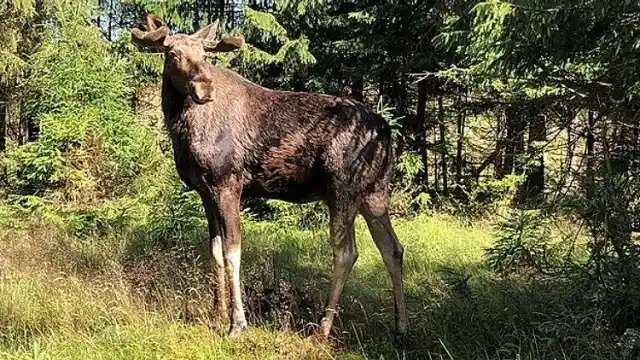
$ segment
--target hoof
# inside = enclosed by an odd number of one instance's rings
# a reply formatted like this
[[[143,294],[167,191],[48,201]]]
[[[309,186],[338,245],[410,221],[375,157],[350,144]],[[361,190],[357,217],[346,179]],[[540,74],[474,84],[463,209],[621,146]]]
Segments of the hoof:
[[[233,339],[233,338],[237,338],[241,335],[247,330],[247,326],[245,324],[244,326],[238,325],[233,325],[229,331],[228,336]]]

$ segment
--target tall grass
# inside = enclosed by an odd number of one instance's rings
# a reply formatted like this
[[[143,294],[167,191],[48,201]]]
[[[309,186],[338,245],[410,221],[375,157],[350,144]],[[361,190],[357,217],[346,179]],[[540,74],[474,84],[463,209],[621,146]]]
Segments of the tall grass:
[[[330,342],[321,344],[305,339],[321,316],[331,276],[331,252],[326,228],[304,230],[281,223],[245,219],[242,268],[246,305],[252,327],[246,335],[234,341],[224,337],[225,328],[215,322],[212,312],[212,288],[205,248],[206,230],[203,221],[174,220],[170,228],[158,229],[159,221],[152,220],[118,231],[75,232],[43,216],[31,214],[29,218],[0,221],[4,226],[0,228],[0,359],[326,359],[565,359],[604,359],[612,355],[608,340],[599,339],[597,314],[577,311],[584,299],[568,284],[516,278],[500,279],[485,266],[484,251],[492,242],[491,230],[485,225],[465,226],[450,217],[435,215],[393,221],[406,250],[405,274],[411,327],[404,349],[393,345],[393,303],[388,274],[361,218],[357,222],[359,258],[342,296],[341,307]]]

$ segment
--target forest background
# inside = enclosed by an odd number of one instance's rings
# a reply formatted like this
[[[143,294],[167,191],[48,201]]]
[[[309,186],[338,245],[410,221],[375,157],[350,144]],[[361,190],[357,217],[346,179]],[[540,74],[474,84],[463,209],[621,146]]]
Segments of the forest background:
[[[589,359],[636,358],[640,324],[640,195],[640,5],[635,1],[517,0],[513,1],[405,0],[261,0],[5,0],[0,3],[0,309],[0,357],[14,359],[228,358]],[[243,272],[245,298],[252,327],[248,335],[236,341],[225,339],[213,324],[211,279],[205,253],[206,226],[199,199],[178,181],[159,106],[162,55],[139,51],[130,41],[130,28],[141,25],[150,11],[167,21],[173,31],[190,33],[220,18],[221,30],[245,36],[247,44],[238,54],[213,54],[209,60],[270,88],[333,94],[363,101],[385,117],[392,127],[397,156],[391,203],[394,221],[406,250],[406,277],[411,326],[408,344],[403,350],[392,345],[393,306],[388,276],[362,222],[358,221],[360,257],[343,296],[341,313],[330,344],[316,344],[304,339],[320,316],[331,270],[326,209],[319,204],[295,205],[274,201],[251,200],[243,204],[244,249]]]

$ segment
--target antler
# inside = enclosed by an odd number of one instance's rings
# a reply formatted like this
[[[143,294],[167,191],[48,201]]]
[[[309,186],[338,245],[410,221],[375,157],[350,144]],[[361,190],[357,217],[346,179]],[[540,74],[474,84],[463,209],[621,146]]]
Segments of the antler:
[[[204,49],[208,51],[226,52],[236,50],[241,48],[244,44],[244,38],[228,35],[223,35],[219,41],[209,44],[205,44]]]
[[[167,26],[165,22],[159,18],[152,14],[148,14],[146,18],[147,26],[148,31],[153,31],[157,29],[158,27]]]
[[[137,28],[132,29],[131,33],[132,37],[132,41],[143,46],[152,47],[161,47],[164,40],[169,34],[170,31],[166,23],[152,14],[148,14],[146,19],[148,31],[143,31]]]

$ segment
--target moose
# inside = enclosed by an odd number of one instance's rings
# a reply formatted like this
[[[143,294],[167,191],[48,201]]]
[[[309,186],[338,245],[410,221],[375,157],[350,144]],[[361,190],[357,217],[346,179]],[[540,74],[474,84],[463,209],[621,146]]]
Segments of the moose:
[[[354,220],[358,213],[362,214],[390,275],[394,292],[396,334],[401,336],[406,333],[408,322],[403,290],[403,246],[399,243],[389,218],[389,187],[393,166],[391,130],[387,122],[364,104],[344,98],[322,94],[271,90],[251,82],[235,72],[214,66],[205,60],[205,52],[228,52],[240,50],[244,43],[243,37],[217,34],[218,20],[191,35],[171,34],[166,22],[150,13],[146,18],[147,30],[131,29],[132,41],[140,46],[165,55],[162,83],[162,108],[166,127],[171,138],[176,168],[181,180],[201,197],[207,219],[209,234],[209,247],[215,279],[216,312],[224,322],[230,322],[229,337],[237,337],[247,328],[240,283],[241,233],[240,205],[243,197],[275,199],[296,203],[322,201],[328,206],[330,218],[330,235],[334,270],[324,316],[316,333],[322,338],[328,337],[344,285],[358,256],[355,239]],[[231,320],[228,312],[227,285],[230,289]]]

